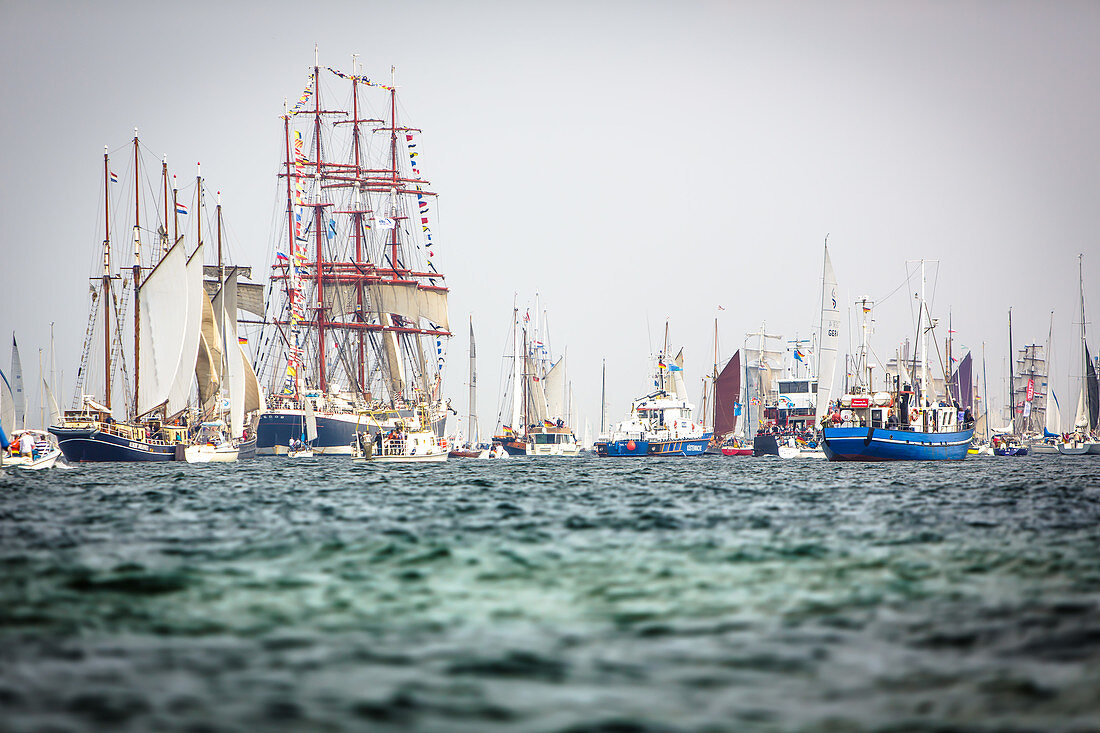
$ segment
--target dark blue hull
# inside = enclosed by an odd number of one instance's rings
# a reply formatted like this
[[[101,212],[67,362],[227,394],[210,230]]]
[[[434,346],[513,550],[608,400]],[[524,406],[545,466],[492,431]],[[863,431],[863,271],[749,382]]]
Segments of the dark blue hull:
[[[604,457],[640,457],[644,456],[667,457],[687,457],[704,455],[712,434],[708,433],[702,437],[694,439],[678,439],[659,441],[635,440],[623,440],[609,441],[605,444],[597,444],[597,455]]]
[[[57,437],[59,446],[67,462],[154,462],[183,460],[183,445],[160,444],[131,440],[97,430],[85,429],[68,429],[61,427],[50,427],[49,432]]]
[[[276,446],[287,447],[292,439],[304,439],[305,421],[303,413],[296,411],[261,412],[258,423],[255,443],[258,454],[274,454]],[[312,443],[315,454],[328,453],[351,453],[351,445],[356,431],[357,415],[346,415],[330,416],[316,415],[317,437]]]
[[[775,435],[768,433],[762,433],[754,436],[752,454],[755,457],[770,455],[779,456],[778,443]]]
[[[829,461],[886,461],[909,460],[957,460],[965,458],[973,435],[973,428],[954,432],[936,433],[880,428],[853,427],[849,428],[823,428],[822,447]]]
[[[238,456],[238,461],[254,459],[257,454],[257,438],[254,434],[251,439],[239,445]]]
[[[378,432],[377,424],[365,417],[360,424],[357,414],[316,414],[317,437],[312,443],[315,455],[350,455],[357,426],[360,432],[369,432],[372,436]],[[286,447],[292,438],[304,440],[305,420],[303,412],[294,410],[265,411],[260,415],[255,438],[256,451],[257,455],[273,455],[277,446]],[[446,417],[433,422],[433,431],[440,436],[444,434]],[[414,414],[412,410],[400,410],[399,415],[404,418],[412,418]]]
[[[1005,456],[1009,457],[1014,456],[1026,456],[1028,453],[1028,447],[1022,447],[999,448],[994,448],[994,454],[997,456]]]

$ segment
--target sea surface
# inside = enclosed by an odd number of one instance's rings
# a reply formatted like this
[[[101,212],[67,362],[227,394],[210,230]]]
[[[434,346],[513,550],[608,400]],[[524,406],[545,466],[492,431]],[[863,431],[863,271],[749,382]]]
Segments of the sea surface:
[[[276,457],[229,465],[101,465],[0,475],[0,731],[607,731],[1100,731],[1100,459],[1035,456],[869,465],[753,458],[454,460],[435,466],[375,466],[332,457],[290,462]]]

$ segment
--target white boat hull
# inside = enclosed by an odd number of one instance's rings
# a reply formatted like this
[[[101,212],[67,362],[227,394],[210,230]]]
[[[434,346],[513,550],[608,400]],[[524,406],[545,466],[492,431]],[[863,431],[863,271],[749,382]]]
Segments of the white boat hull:
[[[22,456],[5,458],[2,465],[20,468],[26,470],[39,470],[53,467],[58,459],[62,455],[60,449],[53,449],[35,459],[29,456]]]
[[[204,445],[193,445],[185,448],[185,458],[188,463],[220,463],[237,462],[239,451],[236,447],[227,447]]]

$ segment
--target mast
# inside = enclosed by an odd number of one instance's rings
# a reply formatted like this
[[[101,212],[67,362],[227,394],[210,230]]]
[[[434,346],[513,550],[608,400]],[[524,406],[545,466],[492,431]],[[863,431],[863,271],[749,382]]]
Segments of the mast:
[[[352,54],[352,99],[353,103],[352,138],[354,175],[357,182],[362,176],[360,145],[358,94],[358,80],[356,64],[357,54]],[[357,268],[361,270],[363,265],[362,250],[362,221],[361,186],[356,184],[353,198],[354,210],[352,215],[355,245],[355,260]],[[357,377],[358,389],[361,399],[365,392],[365,348],[362,330],[357,330]],[[356,300],[360,323],[365,321],[362,280],[356,285]],[[472,315],[471,317],[471,335],[472,333]]]
[[[478,437],[477,433],[476,410],[476,352],[472,319],[472,314],[470,317],[470,341],[469,354],[470,360],[469,385],[468,434],[468,443],[472,446],[476,445]]]
[[[315,106],[314,115],[315,157],[315,184],[313,193],[314,203],[314,228],[316,251],[316,291],[317,311],[316,315],[318,348],[318,386],[322,393],[327,393],[327,384],[325,370],[325,323],[324,308],[322,235],[323,228],[322,219],[324,204],[320,201],[322,168],[320,91],[319,82],[319,66],[315,58],[314,75],[314,98]],[[317,52],[315,44],[315,57]]]
[[[167,230],[169,198],[167,165],[166,155],[162,157],[162,180],[163,218],[163,237],[161,241],[161,248],[160,255],[163,255],[166,250]]]
[[[523,331],[523,391],[524,435],[527,436],[530,423],[529,416],[529,383],[528,366],[529,360],[528,355],[527,332],[525,327]]]
[[[104,267],[101,284],[104,321],[104,347],[105,369],[104,377],[105,383],[104,404],[110,412],[111,406],[111,364],[110,311],[110,211],[109,188],[110,176],[107,146],[105,145],[104,161],[105,233],[103,263]]]
[[[1008,402],[1010,421],[1010,425],[1013,435],[1017,434],[1016,423],[1016,414],[1014,400],[1013,354],[1012,331],[1012,310],[1010,306],[1008,313],[1008,335],[1009,347],[1008,370]]]
[[[986,362],[985,342],[983,340],[982,347],[982,360],[983,382],[983,410],[985,417],[985,423],[984,440],[988,443],[990,436],[990,425],[989,418],[990,406],[988,398],[988,384]]]
[[[603,359],[602,367],[601,386],[601,400],[600,423],[600,433],[602,436],[605,432],[606,418],[606,359]]]
[[[299,345],[296,336],[297,327],[294,316],[294,300],[296,296],[293,290],[296,274],[297,262],[296,251],[296,231],[294,213],[294,200],[293,193],[294,177],[291,172],[291,149],[289,120],[290,114],[284,99],[284,124],[287,206],[288,257],[287,274],[285,284],[291,312],[292,333],[295,337],[294,343],[289,344],[288,353],[288,362],[295,361],[294,380],[294,397],[296,401],[299,397],[300,362],[299,364],[295,350]]]
[[[139,152],[139,141],[136,127],[133,141],[134,163],[134,177],[135,193],[134,197],[135,213],[135,223],[133,229],[134,259],[132,271],[134,295],[134,397],[133,401],[134,417],[137,418],[140,375],[140,340],[139,336],[140,328],[140,300],[139,295],[141,280],[140,214]]]
[[[921,296],[920,300],[919,329],[921,336],[921,370],[920,399],[924,428],[927,429],[928,418],[924,410],[927,404],[926,392],[927,388],[927,329],[925,325],[926,313],[926,291],[925,260],[921,259]]]

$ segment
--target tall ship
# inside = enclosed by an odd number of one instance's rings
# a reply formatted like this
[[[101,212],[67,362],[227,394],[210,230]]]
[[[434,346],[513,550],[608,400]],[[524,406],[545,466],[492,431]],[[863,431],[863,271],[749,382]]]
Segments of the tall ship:
[[[666,323],[664,349],[656,355],[652,391],[632,401],[628,418],[614,426],[609,435],[594,444],[599,457],[683,457],[704,455],[714,433],[694,418],[695,405],[689,401],[683,372],[684,356],[682,348],[675,356],[671,356],[668,328]]]
[[[571,402],[567,374],[567,362],[564,354],[554,359],[547,328],[536,297],[534,324],[529,309],[520,318],[518,306],[513,307],[511,335],[511,373],[507,379],[498,420],[501,430],[493,439],[494,446],[500,446],[509,456],[538,456],[577,457],[582,451],[570,424]],[[502,424],[507,414],[510,424]]]
[[[960,410],[947,394],[938,394],[932,385],[928,369],[927,339],[934,325],[930,317],[924,295],[925,285],[924,263],[922,259],[918,330],[921,335],[920,371],[914,370],[915,384],[903,383],[901,377],[895,377],[885,390],[874,391],[872,387],[872,370],[867,335],[871,309],[864,301],[861,344],[855,358],[855,372],[859,381],[830,406],[833,411],[822,418],[822,447],[830,461],[875,461],[965,459],[975,431],[971,410]]]
[[[449,342],[448,289],[436,262],[435,193],[421,171],[421,131],[401,121],[395,83],[368,79],[354,60],[350,73],[315,63],[297,103],[284,109],[281,146],[284,158],[277,176],[282,216],[272,244],[268,311],[262,323],[257,369],[268,396],[256,430],[259,454],[283,453],[301,433],[307,391],[315,409],[316,437],[311,446],[315,455],[350,454],[360,412],[419,420],[425,413],[434,434],[443,437],[448,407],[442,397],[442,376]]]
[[[221,413],[232,421],[225,439],[248,452],[251,439],[249,416],[259,412],[259,389],[237,337],[238,291],[248,300],[248,284],[237,284],[237,271],[225,276],[227,262],[222,259],[220,203],[216,222],[217,244],[205,242],[203,192],[202,173],[196,176],[190,208],[169,176],[166,158],[160,161],[160,185],[143,185],[142,145],[135,131],[129,170],[120,176],[112,169],[109,150],[103,156],[104,237],[92,278],[91,303],[72,407],[50,428],[68,462],[135,462],[185,460],[198,423]],[[129,230],[128,247],[116,241],[117,231]],[[159,192],[159,201],[147,202],[141,191]],[[204,258],[213,254],[216,246],[218,264],[207,266]],[[187,212],[194,221],[193,238],[188,237]]]

